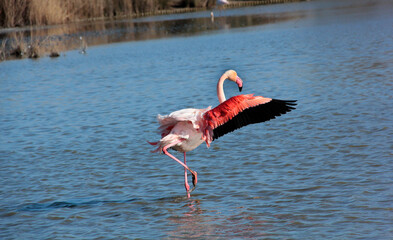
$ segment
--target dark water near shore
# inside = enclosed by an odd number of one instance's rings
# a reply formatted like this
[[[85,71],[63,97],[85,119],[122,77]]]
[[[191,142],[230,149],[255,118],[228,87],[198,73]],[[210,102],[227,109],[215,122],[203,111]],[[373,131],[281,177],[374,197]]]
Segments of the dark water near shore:
[[[88,48],[86,55],[74,51],[66,52],[66,57],[0,62],[0,239],[109,239],[174,239],[178,238],[221,239],[393,239],[393,109],[393,33],[392,2],[382,1],[317,1],[230,10],[216,13],[215,23],[230,21],[234,17],[248,15],[263,18],[268,14],[278,19],[290,12],[295,18],[257,24],[222,25],[227,27],[165,37],[159,39],[119,43]],[[182,167],[167,156],[149,153],[152,148],[146,141],[158,140],[155,116],[188,107],[202,108],[217,104],[215,85],[223,70],[234,68],[244,80],[244,92],[276,98],[298,100],[298,109],[267,123],[248,126],[214,141],[210,150],[203,145],[187,155],[189,166],[199,173],[198,186],[189,200],[185,196]],[[227,97],[239,93],[234,85],[227,83],[225,89]],[[182,15],[154,17],[154,20],[177,21]]]

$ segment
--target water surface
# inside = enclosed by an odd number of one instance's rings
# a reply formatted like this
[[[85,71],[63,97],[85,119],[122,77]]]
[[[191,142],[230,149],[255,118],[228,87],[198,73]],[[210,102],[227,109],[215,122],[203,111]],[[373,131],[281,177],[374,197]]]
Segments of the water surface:
[[[382,1],[316,1],[222,11],[221,21],[230,21],[232,16],[278,14],[292,11],[302,13],[302,17],[282,21],[202,31],[191,34],[173,35],[152,40],[125,42],[88,48],[86,55],[70,50],[63,58],[0,62],[0,182],[0,238],[5,239],[93,239],[97,238],[150,239],[164,238],[231,239],[389,239],[393,237],[392,131],[393,21],[391,17],[392,3]],[[189,167],[198,171],[198,186],[189,200],[185,196],[182,167],[167,156],[149,153],[152,147],[145,142],[158,140],[155,116],[188,107],[202,108],[217,105],[215,85],[223,70],[236,69],[244,81],[243,92],[283,99],[297,99],[299,104],[296,110],[267,123],[248,126],[214,141],[210,150],[203,145],[188,154]],[[236,86],[226,83],[226,96],[238,94]]]

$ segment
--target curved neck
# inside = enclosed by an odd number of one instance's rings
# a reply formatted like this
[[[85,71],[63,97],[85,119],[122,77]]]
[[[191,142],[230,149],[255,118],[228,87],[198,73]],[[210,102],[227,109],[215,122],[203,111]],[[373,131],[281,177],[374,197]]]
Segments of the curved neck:
[[[225,74],[223,74],[220,78],[217,84],[217,96],[220,103],[220,104],[225,101],[226,101],[225,95],[224,92],[223,87],[224,81],[229,77]]]

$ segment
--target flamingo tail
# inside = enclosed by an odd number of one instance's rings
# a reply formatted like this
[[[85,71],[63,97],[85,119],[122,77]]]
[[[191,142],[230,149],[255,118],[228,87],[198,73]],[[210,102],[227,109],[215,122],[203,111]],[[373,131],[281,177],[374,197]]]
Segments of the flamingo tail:
[[[177,141],[178,141],[181,143],[182,140],[185,140],[178,137],[180,136],[173,134],[168,134],[159,141],[155,142],[147,142],[151,145],[156,146],[158,147],[156,149],[151,151],[153,153],[158,152],[162,153],[164,147],[173,143]]]

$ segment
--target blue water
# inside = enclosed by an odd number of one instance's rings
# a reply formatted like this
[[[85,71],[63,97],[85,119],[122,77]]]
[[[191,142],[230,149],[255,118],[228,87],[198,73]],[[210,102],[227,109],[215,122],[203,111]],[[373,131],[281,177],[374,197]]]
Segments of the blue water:
[[[293,12],[298,18],[258,25],[244,23],[244,27],[232,27],[160,39],[112,44],[88,48],[86,56],[70,50],[58,59],[21,60],[0,62],[0,239],[177,239],[393,239],[393,233],[393,113],[392,109],[393,75],[393,32],[392,3],[381,1],[316,1],[222,11],[214,23],[230,21],[232,15],[273,13],[277,15]],[[188,165],[198,172],[198,185],[189,200],[185,195],[182,167],[167,156],[150,153],[153,148],[145,142],[158,140],[156,115],[190,107],[201,108],[218,105],[215,89],[216,81],[226,69],[235,69],[244,81],[243,92],[281,99],[298,99],[298,109],[269,122],[245,127],[215,140],[209,150],[203,145],[188,154]],[[227,97],[238,94],[236,86],[229,82],[224,86]],[[173,153],[180,158],[183,154]]]

